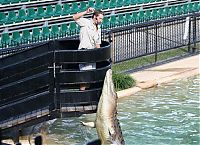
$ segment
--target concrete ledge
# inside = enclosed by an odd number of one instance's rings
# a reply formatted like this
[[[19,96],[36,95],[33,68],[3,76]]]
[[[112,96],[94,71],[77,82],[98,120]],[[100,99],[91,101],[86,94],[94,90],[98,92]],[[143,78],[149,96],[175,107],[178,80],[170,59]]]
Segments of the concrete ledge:
[[[157,81],[155,80],[151,80],[144,82],[139,82],[137,85],[136,83],[136,87],[138,87],[142,89],[146,89],[154,87],[158,85]]]
[[[143,89],[139,88],[140,87],[132,87],[134,88],[130,88],[125,90],[119,91],[117,92],[118,98],[126,97],[130,96],[135,93]]]
[[[169,82],[175,79],[187,78],[188,77],[194,76],[200,74],[199,67],[199,57],[200,55],[195,55],[197,56],[194,56],[186,58],[158,66],[140,71],[130,74],[136,81],[137,83],[135,87],[124,90],[117,92],[118,96],[118,98],[127,97],[132,95],[141,90],[150,88],[155,87],[160,84]]]

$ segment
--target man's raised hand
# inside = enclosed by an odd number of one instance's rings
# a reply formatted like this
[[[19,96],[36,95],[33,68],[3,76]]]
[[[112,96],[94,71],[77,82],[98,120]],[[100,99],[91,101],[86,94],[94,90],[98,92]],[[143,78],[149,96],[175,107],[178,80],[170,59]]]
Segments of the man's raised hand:
[[[88,12],[86,13],[91,13],[95,11],[95,9],[91,7],[89,7],[86,11]]]

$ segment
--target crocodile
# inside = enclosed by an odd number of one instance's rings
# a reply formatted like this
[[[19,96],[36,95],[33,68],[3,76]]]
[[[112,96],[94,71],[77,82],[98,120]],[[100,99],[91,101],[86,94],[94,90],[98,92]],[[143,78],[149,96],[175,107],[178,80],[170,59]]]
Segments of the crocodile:
[[[106,73],[106,75],[104,81],[102,92],[98,105],[96,116],[96,121],[95,119],[94,125],[96,127],[97,133],[102,145],[112,145],[110,144],[119,145],[125,145],[125,142],[123,138],[122,131],[120,126],[119,121],[117,118],[117,101],[118,97],[116,92],[115,91],[114,84],[112,78],[112,71],[110,68]],[[90,123],[85,123],[81,122],[85,125],[94,126]]]

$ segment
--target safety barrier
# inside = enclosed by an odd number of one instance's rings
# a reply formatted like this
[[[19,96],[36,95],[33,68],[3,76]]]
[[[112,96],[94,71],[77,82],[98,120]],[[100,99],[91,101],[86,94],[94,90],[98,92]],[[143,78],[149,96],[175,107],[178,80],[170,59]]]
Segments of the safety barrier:
[[[19,129],[28,126],[50,119],[66,116],[71,116],[94,112],[96,111],[98,102],[101,92],[106,71],[111,68],[110,53],[110,43],[103,41],[101,47],[102,48],[94,49],[78,50],[79,40],[73,39],[72,40],[66,39],[62,39],[43,43],[39,43],[21,50],[16,53],[11,52],[2,58],[0,58],[0,124],[3,134],[11,129],[15,128]],[[96,62],[96,69],[90,70],[79,70],[79,63],[88,63],[90,62]],[[80,84],[84,84],[90,84],[90,88],[84,91],[79,91]]]

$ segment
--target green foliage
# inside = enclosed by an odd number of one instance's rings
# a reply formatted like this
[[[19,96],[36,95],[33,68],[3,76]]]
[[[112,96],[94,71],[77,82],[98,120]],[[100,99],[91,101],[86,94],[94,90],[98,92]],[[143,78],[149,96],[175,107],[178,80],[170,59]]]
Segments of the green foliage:
[[[199,52],[200,48],[200,43],[197,43],[197,49]]]
[[[113,73],[113,80],[116,91],[118,91],[133,87],[135,84],[135,80],[130,76],[126,74],[118,73]]]

